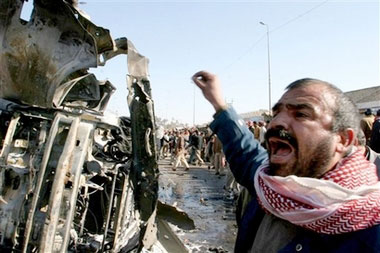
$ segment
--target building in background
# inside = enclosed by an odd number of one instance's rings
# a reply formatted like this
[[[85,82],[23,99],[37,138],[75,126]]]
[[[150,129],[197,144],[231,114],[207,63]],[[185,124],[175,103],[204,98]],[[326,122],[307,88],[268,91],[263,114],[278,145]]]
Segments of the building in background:
[[[269,115],[268,110],[262,109],[259,110],[245,113],[243,113],[239,114],[245,122],[246,121],[257,121],[255,122],[262,121],[266,121],[267,119],[267,115]]]
[[[380,110],[380,86],[376,86],[374,87],[367,88],[346,92],[345,93],[346,95],[351,98],[358,108],[360,113],[363,115],[367,108],[370,108],[374,114],[379,108]]]

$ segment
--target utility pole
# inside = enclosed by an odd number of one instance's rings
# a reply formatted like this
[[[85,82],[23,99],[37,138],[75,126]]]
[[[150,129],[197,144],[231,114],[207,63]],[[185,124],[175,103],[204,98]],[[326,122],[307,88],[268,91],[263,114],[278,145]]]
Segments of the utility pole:
[[[195,126],[195,94],[196,90],[195,85],[193,85],[193,126]]]
[[[269,97],[269,115],[272,115],[271,110],[272,110],[271,101],[271,79],[270,62],[270,51],[269,34],[269,26],[263,22],[260,22],[260,24],[265,26],[267,31],[267,54],[268,72],[268,79]]]

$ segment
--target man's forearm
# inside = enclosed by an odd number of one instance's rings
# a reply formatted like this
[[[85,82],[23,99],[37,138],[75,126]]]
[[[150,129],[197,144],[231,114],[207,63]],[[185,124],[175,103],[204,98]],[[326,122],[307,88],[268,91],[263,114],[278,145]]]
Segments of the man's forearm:
[[[256,170],[267,158],[267,151],[255,140],[253,135],[246,126],[244,121],[236,114],[233,108],[228,108],[218,112],[214,116],[215,120],[211,123],[210,127],[217,135],[223,144],[223,148],[226,158],[230,165],[230,167],[237,181],[248,189],[251,193],[254,191],[253,182],[254,174]]]

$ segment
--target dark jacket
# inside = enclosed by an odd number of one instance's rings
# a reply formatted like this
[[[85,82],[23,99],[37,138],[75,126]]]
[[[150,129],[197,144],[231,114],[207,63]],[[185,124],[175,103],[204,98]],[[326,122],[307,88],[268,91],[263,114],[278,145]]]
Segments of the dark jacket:
[[[370,148],[375,151],[375,152],[380,153],[380,119],[376,119],[373,125],[370,141]]]
[[[190,145],[191,147],[192,145],[195,149],[200,150],[202,149],[203,140],[202,136],[195,134],[194,134],[190,136],[190,141],[189,139]]]
[[[250,193],[254,196],[245,211],[240,224],[235,246],[235,253],[247,252],[251,248],[259,226],[265,214],[258,204],[254,187],[254,175],[257,169],[267,158],[267,152],[255,139],[243,122],[232,108],[230,108],[217,114],[210,127],[217,135],[223,143],[223,147],[226,158],[237,181],[248,189]],[[282,249],[278,252],[298,252],[296,251],[308,252],[380,252],[380,226],[377,225],[370,228],[340,235],[333,235],[319,234],[313,231],[304,229],[299,233]]]

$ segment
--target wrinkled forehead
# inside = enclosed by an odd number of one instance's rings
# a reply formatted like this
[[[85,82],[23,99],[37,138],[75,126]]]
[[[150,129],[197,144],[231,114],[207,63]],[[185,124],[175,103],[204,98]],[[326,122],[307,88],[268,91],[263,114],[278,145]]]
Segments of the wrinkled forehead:
[[[276,105],[284,105],[282,106],[291,105],[307,105],[307,107],[310,107],[317,111],[330,114],[331,115],[335,106],[335,97],[328,88],[322,84],[316,83],[314,84],[310,84],[303,86],[291,89],[285,92]]]

